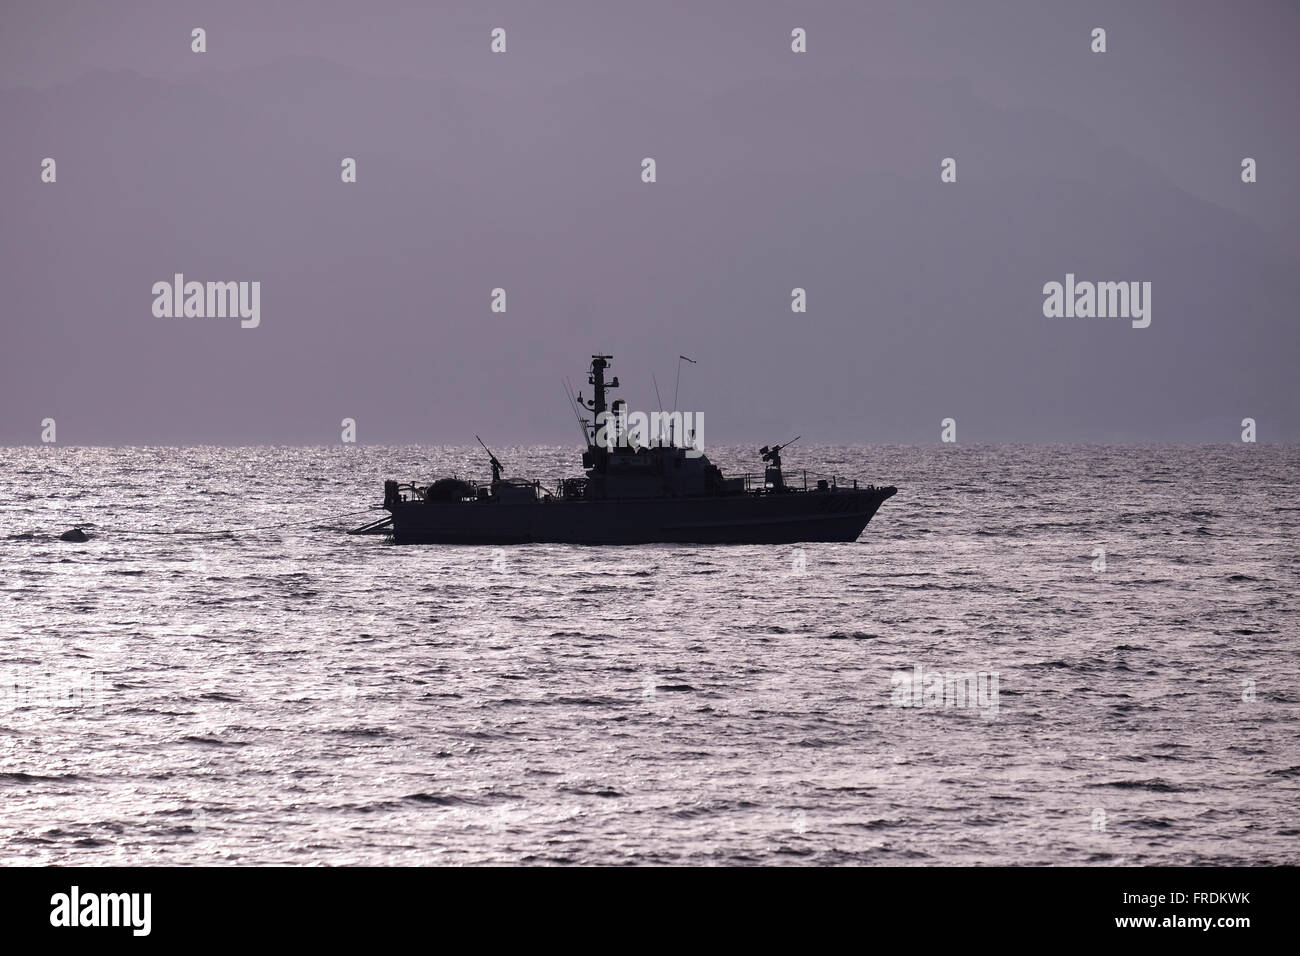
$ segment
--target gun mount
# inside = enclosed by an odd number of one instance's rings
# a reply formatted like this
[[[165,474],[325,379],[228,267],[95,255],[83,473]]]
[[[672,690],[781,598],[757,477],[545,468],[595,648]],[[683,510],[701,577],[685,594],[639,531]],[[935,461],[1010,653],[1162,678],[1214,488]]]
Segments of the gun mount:
[[[771,446],[763,446],[760,450],[761,459],[769,465],[765,470],[765,481],[772,486],[773,490],[778,492],[787,490],[783,478],[780,453],[784,449],[798,440],[801,436],[796,437],[784,443]]]
[[[492,482],[495,484],[500,482],[503,469],[501,463],[476,434],[476,439],[488,454],[492,473]]]

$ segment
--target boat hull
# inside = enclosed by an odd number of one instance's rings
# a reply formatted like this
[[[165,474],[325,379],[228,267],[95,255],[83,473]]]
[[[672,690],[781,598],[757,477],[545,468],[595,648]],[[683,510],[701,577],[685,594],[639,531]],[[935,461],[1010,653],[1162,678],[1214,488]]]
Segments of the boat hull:
[[[529,543],[616,544],[678,543],[721,544],[773,544],[856,540],[882,503],[897,492],[895,487],[859,489],[838,489],[777,494],[668,498],[552,499],[533,502],[475,501],[440,502],[404,501],[391,506],[393,541],[400,544],[427,543],[489,545]]]

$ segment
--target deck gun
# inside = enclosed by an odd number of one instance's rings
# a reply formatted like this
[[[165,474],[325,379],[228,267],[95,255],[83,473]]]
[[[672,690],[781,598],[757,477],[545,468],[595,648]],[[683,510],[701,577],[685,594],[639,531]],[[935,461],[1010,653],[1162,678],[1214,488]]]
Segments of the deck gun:
[[[503,470],[501,463],[476,434],[476,439],[488,454],[492,473],[492,480],[494,484],[498,483],[501,479],[501,475]]]
[[[796,437],[782,444],[770,446],[763,446],[760,450],[761,459],[769,465],[765,470],[765,482],[771,485],[774,491],[782,491],[786,490],[782,474],[782,465],[780,455],[781,451],[798,440],[801,436]]]

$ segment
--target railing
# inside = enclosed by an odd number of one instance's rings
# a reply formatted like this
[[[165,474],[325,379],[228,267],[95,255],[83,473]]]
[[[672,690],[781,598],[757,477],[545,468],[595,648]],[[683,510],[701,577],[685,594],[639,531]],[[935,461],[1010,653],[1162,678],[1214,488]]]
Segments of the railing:
[[[519,482],[515,487],[530,488],[539,501],[562,500],[578,500],[585,497],[588,479],[583,476],[558,479],[553,490],[544,490],[540,481]],[[822,490],[820,483],[825,481],[825,490],[876,490],[874,485],[859,486],[857,479],[848,479],[835,475],[818,476],[802,471],[797,474],[797,482],[784,475],[785,489],[797,491]],[[765,474],[748,473],[729,476],[724,479],[733,489],[722,493],[766,494],[774,491]],[[425,501],[428,486],[402,483],[395,486],[400,501]],[[484,492],[491,493],[491,483],[465,481],[472,493],[459,500],[465,501],[481,500]],[[734,486],[734,482],[740,482],[739,489]]]
[[[567,490],[570,497],[581,497],[581,494],[573,494],[571,482],[580,481],[585,488],[586,479],[562,479],[556,483],[555,491],[543,490],[541,481],[536,480],[526,481],[516,480],[510,483],[513,487],[530,489],[536,498],[542,501],[565,497]],[[401,483],[396,485],[398,500],[405,502],[426,501],[430,485],[419,485],[411,483]],[[492,494],[492,483],[486,482],[464,480],[471,493],[458,499],[466,502],[483,499],[485,493]]]
[[[789,489],[808,491],[811,483],[812,489],[817,489],[819,481],[826,481],[828,490],[851,489],[858,490],[858,479],[849,479],[834,475],[809,475],[806,469],[798,474],[797,480],[793,480],[791,475],[783,476],[785,487]],[[773,490],[765,474],[747,473],[742,475],[728,476],[732,479],[742,479],[745,493],[755,494]]]

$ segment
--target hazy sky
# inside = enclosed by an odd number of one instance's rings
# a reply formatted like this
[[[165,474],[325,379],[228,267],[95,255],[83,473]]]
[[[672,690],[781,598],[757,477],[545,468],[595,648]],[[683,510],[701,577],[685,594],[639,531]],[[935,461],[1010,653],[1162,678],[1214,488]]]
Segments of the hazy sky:
[[[680,406],[706,414],[706,440],[939,441],[941,419],[956,418],[959,441],[1238,440],[1243,417],[1256,419],[1260,441],[1300,440],[1299,315],[1300,10],[1295,3],[810,2],[651,3],[35,2],[4,0],[0,13],[0,445],[39,443],[43,419],[55,418],[60,444],[336,443],[349,416],[362,443],[569,442],[577,437],[559,380],[581,380],[592,351],[610,352],[631,408],[655,408],[652,371],[670,394],[679,352],[699,360],[683,372]],[[242,329],[237,318],[156,318],[152,286],[180,272],[190,281],[259,281],[260,325]],[[1151,325],[1136,329],[1124,318],[1045,318],[1043,285],[1077,280],[1151,282]],[[507,52],[490,52],[490,30],[506,28]],[[807,53],[790,51],[792,28],[807,29]],[[357,159],[357,183],[341,182],[342,158]],[[1242,158],[1256,159],[1258,182],[1241,182]],[[1092,28],[1106,29],[1106,53],[1090,52]],[[807,313],[791,312],[793,288],[807,289]],[[943,158],[956,159],[957,182],[939,181]],[[657,160],[657,182],[641,182],[642,158]],[[192,28],[206,29],[207,52],[191,52]],[[495,287],[507,290],[507,312],[489,310]],[[56,182],[41,181],[44,158],[56,159]]]

